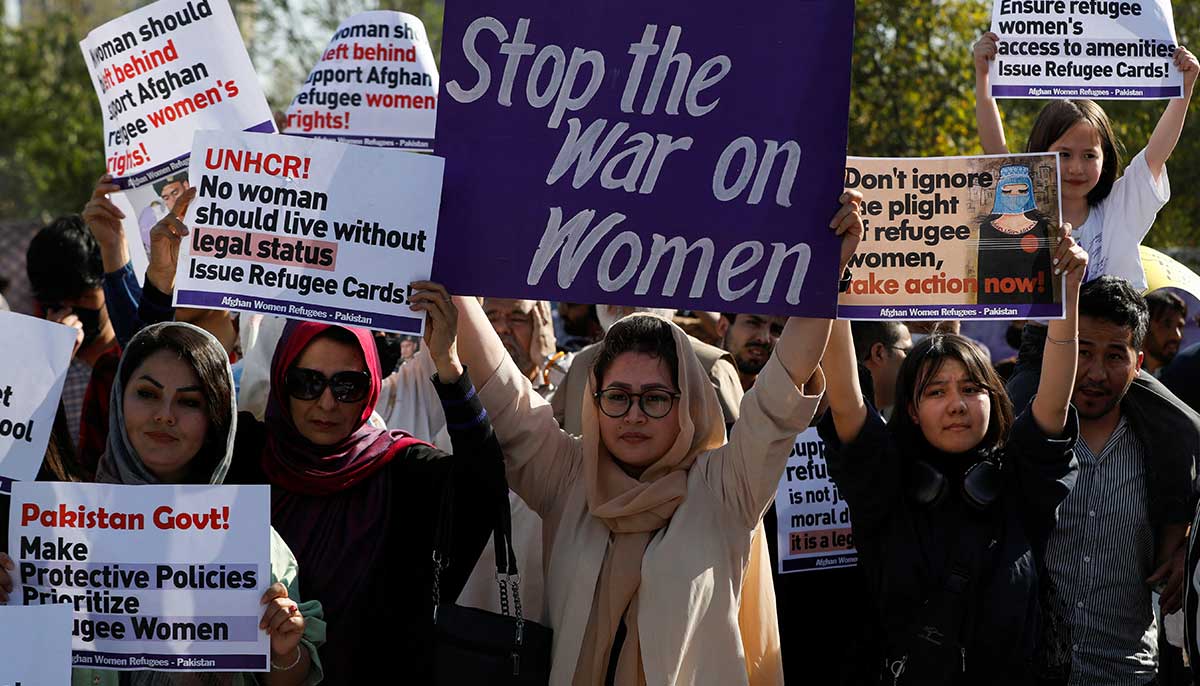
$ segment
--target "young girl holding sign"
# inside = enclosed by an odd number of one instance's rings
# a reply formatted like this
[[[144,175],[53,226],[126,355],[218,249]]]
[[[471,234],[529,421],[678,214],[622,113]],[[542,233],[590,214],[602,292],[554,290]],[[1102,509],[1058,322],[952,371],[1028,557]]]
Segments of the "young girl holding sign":
[[[1200,68],[1196,56],[1180,45],[1173,55],[1174,64],[1183,74],[1183,97],[1170,100],[1144,149],[1133,158],[1122,175],[1118,176],[1120,144],[1101,106],[1089,100],[1057,100],[1047,103],[1036,120],[1026,146],[1026,152],[1054,152],[1060,155],[1061,190],[1060,199],[1064,222],[1077,227],[1076,234],[1092,259],[1085,279],[1090,280],[1108,274],[1124,278],[1140,291],[1147,288],[1138,247],[1171,194],[1165,164],[1179,140]],[[1168,564],[1179,571],[1171,578],[1182,578],[1182,557],[1175,554],[1185,543],[1185,531],[1193,513],[1190,485],[1193,471],[1193,448],[1200,440],[1200,418],[1144,369],[1130,386],[1128,402],[1144,406],[1153,425],[1148,428],[1147,465],[1156,512],[1156,567],[1165,576]],[[999,36],[988,31],[975,45],[976,115],[985,154],[1003,154],[1008,152],[999,110],[989,91],[989,63],[997,57]],[[1006,387],[1015,407],[1023,409],[1036,391],[1047,326],[1032,321],[1024,327],[1017,365]],[[1174,592],[1164,593],[1163,614],[1169,614],[1180,608]]]
[[[165,323],[149,327],[138,334],[124,352],[113,388],[107,448],[98,468],[97,480],[102,483],[131,484],[223,484],[233,457],[237,421],[232,374],[224,348],[209,333],[186,323]],[[295,556],[273,528],[271,532],[271,584],[260,600],[266,607],[259,626],[271,636],[271,671],[263,676],[266,684],[295,686],[318,684],[323,677],[317,650],[326,636],[321,603],[314,601],[299,602],[298,568]],[[133,672],[123,679],[121,672],[81,669],[73,671],[73,683],[82,685],[110,685],[153,686],[177,684],[216,684],[230,686],[259,683],[253,674]],[[8,571],[12,561],[0,554],[0,601],[5,601],[12,586]]]

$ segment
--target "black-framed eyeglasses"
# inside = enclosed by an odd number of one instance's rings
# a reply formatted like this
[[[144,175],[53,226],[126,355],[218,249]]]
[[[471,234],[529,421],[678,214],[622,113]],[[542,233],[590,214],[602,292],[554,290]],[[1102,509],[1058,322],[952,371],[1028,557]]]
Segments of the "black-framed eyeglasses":
[[[285,388],[290,396],[300,400],[314,400],[320,396],[328,386],[335,400],[344,403],[355,403],[364,399],[370,390],[371,378],[369,372],[357,371],[346,371],[338,372],[329,377],[316,370],[292,366],[285,374]]]
[[[612,418],[620,418],[627,414],[633,404],[635,396],[642,413],[651,418],[658,419],[665,417],[671,411],[674,399],[680,397],[680,393],[657,389],[636,393],[619,388],[607,388],[595,393],[594,397],[597,401],[601,412]]]

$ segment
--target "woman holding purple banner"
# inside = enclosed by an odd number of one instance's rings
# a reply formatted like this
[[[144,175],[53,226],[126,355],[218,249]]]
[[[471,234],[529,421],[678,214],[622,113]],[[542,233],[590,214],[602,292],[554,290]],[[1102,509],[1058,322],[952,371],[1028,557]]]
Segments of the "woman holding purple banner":
[[[692,684],[700,686],[746,686],[749,681],[737,616],[739,605],[756,599],[743,596],[753,531],[774,495],[796,434],[809,424],[825,386],[818,364],[830,329],[829,320],[790,318],[769,362],[742,401],[740,417],[728,443],[716,394],[683,331],[673,323],[649,314],[631,314],[610,328],[589,378],[581,438],[560,430],[551,409],[512,361],[476,299],[456,297],[462,358],[484,380],[478,391],[503,447],[510,486],[544,519],[546,620],[555,632],[550,682],[554,686],[636,686],[640,684]],[[863,233],[858,194],[847,193],[831,225],[843,237],[843,268]],[[440,285],[417,282],[414,287],[444,294]]]

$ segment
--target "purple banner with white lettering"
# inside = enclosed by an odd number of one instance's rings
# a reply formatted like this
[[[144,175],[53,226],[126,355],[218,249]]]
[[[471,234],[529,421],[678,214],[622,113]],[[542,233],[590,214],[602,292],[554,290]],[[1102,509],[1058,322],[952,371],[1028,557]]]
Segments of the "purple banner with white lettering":
[[[438,108],[439,152],[446,157],[442,210],[432,277],[461,294],[832,317],[836,312],[838,242],[827,226],[839,206],[845,160],[854,6],[846,0],[753,1],[733,15],[701,2],[613,0],[569,4],[544,0],[460,0],[446,5],[442,58],[443,93]]]

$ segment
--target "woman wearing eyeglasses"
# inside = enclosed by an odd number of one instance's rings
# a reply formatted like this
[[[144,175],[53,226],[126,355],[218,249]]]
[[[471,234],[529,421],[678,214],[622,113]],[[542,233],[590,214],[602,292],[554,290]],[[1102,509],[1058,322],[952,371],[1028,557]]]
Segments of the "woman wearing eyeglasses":
[[[480,306],[473,298],[457,298],[461,355],[480,381],[479,392],[501,442],[510,485],[544,520],[546,620],[554,630],[551,686],[633,686],[642,685],[747,686],[749,677],[737,612],[742,603],[757,601],[744,595],[745,572],[751,552],[752,532],[774,494],[795,437],[810,422],[825,384],[817,366],[831,326],[828,320],[790,319],[769,361],[740,405],[740,417],[728,443],[718,399],[684,332],[669,321],[647,314],[630,315],[610,327],[590,375],[580,438],[560,430],[550,408],[508,356]],[[863,232],[855,194],[849,194],[831,225],[854,238],[843,241],[843,265]]]
[[[272,487],[272,523],[306,571],[301,581],[302,596],[321,601],[326,613],[326,643],[319,649],[327,684],[373,684],[379,664],[393,664],[405,683],[432,684],[432,543],[441,496],[451,479],[455,490],[452,549],[440,578],[442,598],[457,597],[490,535],[502,457],[489,422],[455,349],[455,310],[445,293],[420,292],[412,297],[413,310],[429,313],[425,337],[438,373],[433,379],[442,403],[455,455],[450,455],[403,432],[374,428],[367,423],[380,393],[381,375],[377,350],[370,333],[363,329],[311,322],[288,321],[272,359],[270,393],[263,423],[248,413],[239,414],[236,446],[228,483],[269,483]],[[171,214],[152,230],[153,248],[139,312],[147,323],[171,317],[170,301],[179,242],[189,230]]]

